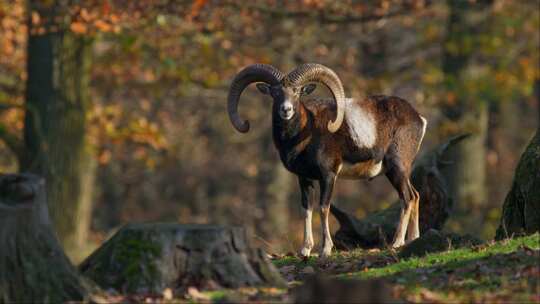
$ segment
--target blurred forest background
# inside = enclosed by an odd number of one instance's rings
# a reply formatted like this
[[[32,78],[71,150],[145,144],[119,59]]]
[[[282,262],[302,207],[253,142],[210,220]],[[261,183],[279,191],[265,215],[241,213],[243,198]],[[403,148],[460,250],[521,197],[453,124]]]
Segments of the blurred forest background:
[[[54,224],[68,254],[78,261],[121,225],[131,221],[179,221],[183,223],[219,223],[243,225],[269,252],[292,251],[299,247],[301,232],[299,189],[295,177],[283,168],[271,139],[271,100],[249,88],[240,110],[252,123],[252,131],[246,135],[235,132],[226,115],[226,95],[231,78],[244,66],[258,62],[273,64],[285,72],[304,62],[318,62],[333,68],[342,79],[348,96],[384,94],[401,96],[413,104],[429,123],[421,153],[454,135],[471,132],[472,136],[451,151],[453,163],[444,173],[456,203],[445,229],[491,239],[500,220],[501,205],[510,187],[517,161],[537,127],[539,114],[535,96],[540,88],[539,71],[540,16],[538,0],[467,0],[445,1],[412,0],[332,1],[328,0],[186,1],[149,0],[141,1],[0,0],[0,173],[27,171],[47,177],[50,209]],[[372,181],[339,181],[334,203],[360,217],[388,206],[398,198],[387,181],[383,177]],[[329,95],[323,89],[316,94]]]

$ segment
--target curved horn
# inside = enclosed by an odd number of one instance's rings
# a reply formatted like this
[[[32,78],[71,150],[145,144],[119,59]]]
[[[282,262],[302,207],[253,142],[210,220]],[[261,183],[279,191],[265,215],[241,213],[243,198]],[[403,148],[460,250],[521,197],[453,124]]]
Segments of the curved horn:
[[[333,133],[339,129],[343,121],[344,116],[345,96],[344,89],[340,79],[339,78],[336,73],[329,68],[323,65],[314,63],[308,63],[299,66],[287,75],[286,85],[302,86],[309,82],[318,82],[323,84],[329,88],[333,95],[336,101],[336,117],[334,121],[328,121],[328,130]]]
[[[280,84],[282,79],[284,78],[284,74],[273,66],[264,64],[253,64],[245,68],[237,74],[231,84],[228,95],[228,114],[231,122],[238,131],[244,133],[248,132],[250,127],[249,121],[241,119],[238,113],[238,105],[240,97],[244,89],[250,84],[256,82],[263,82],[273,85]]]

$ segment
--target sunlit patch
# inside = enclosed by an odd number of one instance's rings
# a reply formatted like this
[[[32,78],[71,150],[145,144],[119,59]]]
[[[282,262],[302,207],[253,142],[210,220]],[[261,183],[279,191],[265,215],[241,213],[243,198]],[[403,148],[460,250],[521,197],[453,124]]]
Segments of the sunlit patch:
[[[359,147],[363,148],[365,147],[370,148],[374,146],[376,142],[376,125],[375,121],[370,113],[366,111],[360,106],[352,99],[348,98],[345,103],[346,107],[345,114],[345,119],[349,127],[350,133],[353,140],[355,144]]]
[[[375,177],[381,173],[383,168],[381,161],[375,163],[375,162],[371,160],[369,161],[361,162],[352,164],[344,162],[342,169],[339,174],[340,179],[354,179],[371,178]]]
[[[293,105],[290,101],[286,101],[280,105],[279,110],[279,114],[282,119],[286,120],[290,120],[294,115],[294,109]]]

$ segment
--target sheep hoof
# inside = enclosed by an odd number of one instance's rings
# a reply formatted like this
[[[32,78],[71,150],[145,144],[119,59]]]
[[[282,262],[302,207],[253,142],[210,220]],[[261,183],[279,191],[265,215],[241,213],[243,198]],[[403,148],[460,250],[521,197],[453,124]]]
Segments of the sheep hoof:
[[[300,251],[300,255],[303,257],[308,257],[310,256],[311,248],[307,247],[303,247]]]
[[[331,247],[327,248],[323,248],[323,251],[322,249],[319,255],[320,258],[325,259],[329,258],[331,255],[332,248]]]
[[[405,245],[405,243],[402,239],[401,241],[396,241],[390,246],[394,249],[396,249]]]

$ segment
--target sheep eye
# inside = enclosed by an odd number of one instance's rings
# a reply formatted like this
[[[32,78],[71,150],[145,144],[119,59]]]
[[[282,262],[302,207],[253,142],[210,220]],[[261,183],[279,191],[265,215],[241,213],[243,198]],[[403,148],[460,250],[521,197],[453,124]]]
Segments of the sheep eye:
[[[271,95],[275,98],[277,98],[281,96],[282,94],[280,90],[273,90],[271,93]]]

